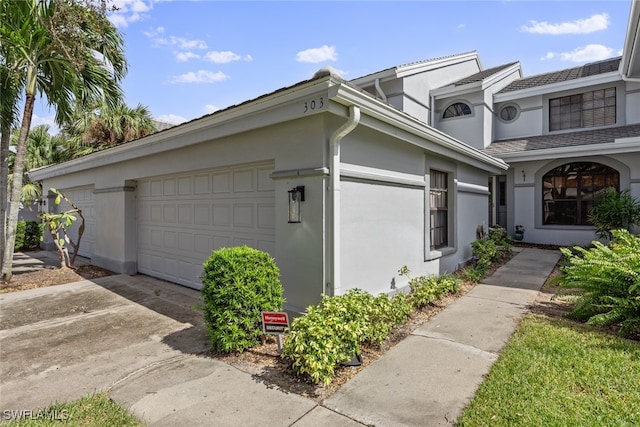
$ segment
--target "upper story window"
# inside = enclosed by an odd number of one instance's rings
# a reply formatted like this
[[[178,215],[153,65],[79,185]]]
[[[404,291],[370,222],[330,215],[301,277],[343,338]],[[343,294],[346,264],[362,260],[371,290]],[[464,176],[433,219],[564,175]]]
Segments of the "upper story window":
[[[616,123],[616,87],[602,89],[551,99],[549,101],[549,130],[554,131],[568,129],[584,128],[598,126],[612,125]]]
[[[546,173],[542,178],[543,224],[548,225],[590,225],[588,221],[588,215],[593,205],[594,199],[610,186],[619,190],[619,173],[614,169],[603,164],[588,162],[575,162],[559,166]]]
[[[463,116],[470,115],[472,114],[472,110],[468,104],[460,102],[456,102],[447,107],[444,112],[442,117],[444,119]]]
[[[499,110],[498,115],[499,119],[505,123],[509,123],[514,121],[519,117],[520,111],[519,107],[515,104],[509,104],[504,106]]]

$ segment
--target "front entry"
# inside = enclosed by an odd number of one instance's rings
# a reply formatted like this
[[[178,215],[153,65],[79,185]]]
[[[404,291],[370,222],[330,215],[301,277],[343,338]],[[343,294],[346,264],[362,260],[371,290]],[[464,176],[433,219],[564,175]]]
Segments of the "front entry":
[[[498,225],[504,228],[507,228],[507,200],[506,179],[506,175],[501,175],[499,176],[494,176],[489,178],[490,197],[489,206],[489,222],[490,226]]]

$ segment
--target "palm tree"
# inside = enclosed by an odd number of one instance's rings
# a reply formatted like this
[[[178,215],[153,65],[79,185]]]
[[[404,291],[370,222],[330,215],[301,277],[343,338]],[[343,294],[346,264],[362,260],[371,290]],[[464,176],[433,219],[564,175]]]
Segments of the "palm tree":
[[[126,60],[124,56],[122,37],[101,11],[91,6],[91,1],[69,0],[34,0],[22,1],[0,0],[0,52],[4,57],[3,66],[16,75],[19,82],[23,82],[24,107],[14,162],[14,177],[11,188],[5,248],[2,261],[2,279],[8,281],[11,277],[13,250],[23,178],[28,137],[36,94],[45,94],[50,105],[55,107],[57,123],[61,125],[70,118],[75,100],[87,105],[99,100],[109,105],[114,105],[123,97],[119,84],[126,71]],[[20,99],[16,96],[12,105],[17,105]]]
[[[157,128],[147,107],[139,104],[134,108],[129,107],[125,103],[121,102],[113,106],[107,105],[101,105],[87,111],[83,108],[78,108],[72,121],[63,131],[68,136],[78,145],[83,145],[98,150],[134,140],[156,132]]]

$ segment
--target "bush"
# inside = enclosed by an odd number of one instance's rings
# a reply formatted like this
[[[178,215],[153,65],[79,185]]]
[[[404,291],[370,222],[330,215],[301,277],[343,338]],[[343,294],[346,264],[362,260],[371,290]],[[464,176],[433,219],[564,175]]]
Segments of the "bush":
[[[26,250],[38,247],[40,243],[43,229],[41,223],[34,221],[18,221],[17,225],[15,242],[14,246],[15,250]]]
[[[318,305],[308,307],[305,315],[297,318],[293,321],[283,349],[282,356],[291,358],[294,371],[307,376],[316,383],[331,384],[337,365],[348,361],[355,355],[360,353],[360,344],[365,343],[381,344],[389,335],[392,330],[406,319],[412,308],[406,296],[400,293],[392,298],[384,294],[376,297],[362,290],[353,289],[342,295],[330,297],[324,296]]]
[[[594,325],[609,325],[616,324],[621,326],[620,334],[627,337],[640,336],[640,237],[631,234],[625,230],[612,230],[613,239],[608,246],[598,242],[593,242],[593,247],[589,250],[574,246],[575,253],[567,248],[560,249],[569,262],[561,268],[563,273],[557,280],[560,284],[560,295],[574,295],[578,297],[571,316]]]
[[[635,225],[640,224],[640,203],[631,196],[628,189],[619,192],[613,188],[607,188],[602,195],[594,201],[594,205],[589,214],[588,220],[596,227],[596,235],[601,238],[611,240],[613,236],[611,230],[620,229],[630,230]]]
[[[510,253],[512,246],[511,238],[505,229],[497,225],[490,228],[486,238],[477,240],[472,243],[472,252],[476,260],[474,267],[483,273],[495,262],[498,261]]]
[[[279,280],[279,271],[273,259],[266,253],[248,247],[247,246],[218,249],[205,261],[202,294],[204,302],[204,320],[210,335],[213,351],[224,352],[243,351],[258,344],[262,334],[261,311],[281,311],[284,302],[282,285]]]
[[[441,298],[443,295],[458,292],[460,281],[451,275],[447,275],[437,276],[433,275],[431,276],[424,276],[414,279],[410,279],[410,286],[411,292],[409,298],[414,308],[421,308],[429,305]]]

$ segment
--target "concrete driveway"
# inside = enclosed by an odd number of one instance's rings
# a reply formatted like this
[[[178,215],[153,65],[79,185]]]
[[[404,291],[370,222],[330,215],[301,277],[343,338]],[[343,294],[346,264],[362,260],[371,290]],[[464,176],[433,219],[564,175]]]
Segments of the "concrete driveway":
[[[286,393],[255,380],[248,374],[203,354],[209,348],[208,337],[202,321],[202,313],[192,308],[201,303],[200,292],[140,275],[135,276],[117,275],[94,280],[0,295],[0,413],[43,408],[54,402],[69,401],[97,391],[108,391],[113,398],[140,418],[153,425],[210,425],[214,418],[216,425],[291,425],[307,414],[330,419],[338,416],[303,397]],[[338,425],[350,425],[350,419],[339,420]]]

